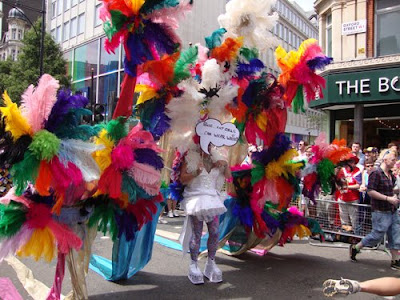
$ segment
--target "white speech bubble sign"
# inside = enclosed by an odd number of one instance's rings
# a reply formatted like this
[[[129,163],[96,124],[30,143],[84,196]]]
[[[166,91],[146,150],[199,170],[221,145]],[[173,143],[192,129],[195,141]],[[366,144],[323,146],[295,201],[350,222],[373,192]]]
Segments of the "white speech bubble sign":
[[[221,124],[219,120],[214,119],[210,119],[200,122],[196,125],[196,133],[200,138],[200,144],[201,148],[205,153],[209,154],[208,147],[210,143],[217,147],[228,146],[232,146],[236,144],[239,139],[240,134],[238,128],[233,124],[228,122],[223,124]]]

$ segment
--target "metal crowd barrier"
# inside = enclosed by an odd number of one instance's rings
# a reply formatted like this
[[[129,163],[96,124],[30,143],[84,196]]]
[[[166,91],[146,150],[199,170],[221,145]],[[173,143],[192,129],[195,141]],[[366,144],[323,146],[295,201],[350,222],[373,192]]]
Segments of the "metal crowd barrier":
[[[326,234],[328,241],[332,241],[331,238],[337,239],[338,236],[342,237],[346,236],[354,239],[345,242],[355,242],[370,233],[372,228],[371,213],[371,206],[367,204],[349,203],[335,201],[333,196],[320,196],[314,205],[311,201],[306,201],[299,199],[291,204],[298,206],[299,210],[305,209],[305,215],[318,221],[322,229]],[[342,206],[342,221],[341,218],[340,206]],[[351,213],[346,216],[346,212],[350,212]]]

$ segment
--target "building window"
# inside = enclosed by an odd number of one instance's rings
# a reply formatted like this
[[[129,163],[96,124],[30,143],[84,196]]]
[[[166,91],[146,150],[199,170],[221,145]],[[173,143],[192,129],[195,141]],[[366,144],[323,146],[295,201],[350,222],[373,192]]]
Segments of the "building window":
[[[77,32],[77,17],[75,17],[71,19],[71,21],[70,26],[71,24],[70,33],[70,37],[72,38],[76,36]]]
[[[78,28],[77,33],[78,35],[83,33],[84,32],[85,24],[85,14],[83,13],[78,16]]]
[[[95,8],[95,16],[94,25],[95,27],[100,25],[102,24],[102,20],[100,18],[100,9],[102,5],[103,4],[97,4]]]
[[[286,43],[288,40],[288,29],[285,25],[284,30],[284,37],[283,38]]]
[[[328,56],[332,56],[332,16],[333,15],[329,14],[326,17],[326,38],[325,51],[327,55]]]
[[[16,28],[12,28],[12,35],[11,39],[13,40],[17,39],[16,38],[17,29]]]
[[[67,41],[70,38],[69,33],[70,26],[69,21],[68,21],[64,23],[63,32],[63,41]]]
[[[64,0],[64,11],[66,11],[70,9],[71,4],[71,0]]]
[[[73,7],[77,5],[78,4],[78,0],[72,0],[71,7]]]
[[[56,31],[56,41],[57,43],[61,43],[61,38],[62,40],[61,33],[61,25],[59,26],[57,26]]]
[[[54,40],[56,40],[56,30],[54,29],[51,30],[51,35]]]
[[[399,29],[400,23],[400,6],[399,1],[393,0],[376,0],[376,50],[377,56],[381,56],[395,54],[400,53],[400,33]]]
[[[11,56],[13,61],[17,60],[16,59],[16,51],[17,50],[13,49],[11,51]]]
[[[22,40],[22,31],[20,28],[18,31],[18,40]]]
[[[51,4],[51,17],[52,19],[56,17],[56,1],[54,0]]]
[[[61,0],[57,0],[57,15],[61,15],[62,11],[62,7],[63,1]]]

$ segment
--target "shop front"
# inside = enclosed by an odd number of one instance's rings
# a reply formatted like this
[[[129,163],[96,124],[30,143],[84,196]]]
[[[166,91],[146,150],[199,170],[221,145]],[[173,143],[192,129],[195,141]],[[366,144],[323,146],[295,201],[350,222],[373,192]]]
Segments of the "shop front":
[[[374,146],[380,148],[386,147],[389,142],[400,142],[400,60],[390,60],[392,63],[379,64],[383,59],[373,59],[347,63],[351,68],[341,68],[339,63],[337,68],[332,68],[326,71],[323,75],[326,80],[326,87],[324,91],[324,98],[311,103],[309,107],[325,110],[329,116],[329,135],[331,141],[335,138],[345,139],[350,143],[354,141],[360,142],[363,147]]]

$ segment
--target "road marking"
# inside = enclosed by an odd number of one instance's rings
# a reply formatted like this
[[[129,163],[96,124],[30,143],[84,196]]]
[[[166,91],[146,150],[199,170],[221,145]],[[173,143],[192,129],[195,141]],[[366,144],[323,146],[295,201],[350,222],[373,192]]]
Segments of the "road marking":
[[[33,271],[24,264],[14,256],[10,256],[4,259],[14,270],[19,280],[29,295],[35,300],[39,300],[46,299],[47,295],[49,294],[50,288],[40,281],[34,278]],[[61,295],[61,299],[65,299],[65,296]]]
[[[167,238],[169,239],[178,241],[179,239],[180,234],[158,229],[156,229],[156,235]]]

